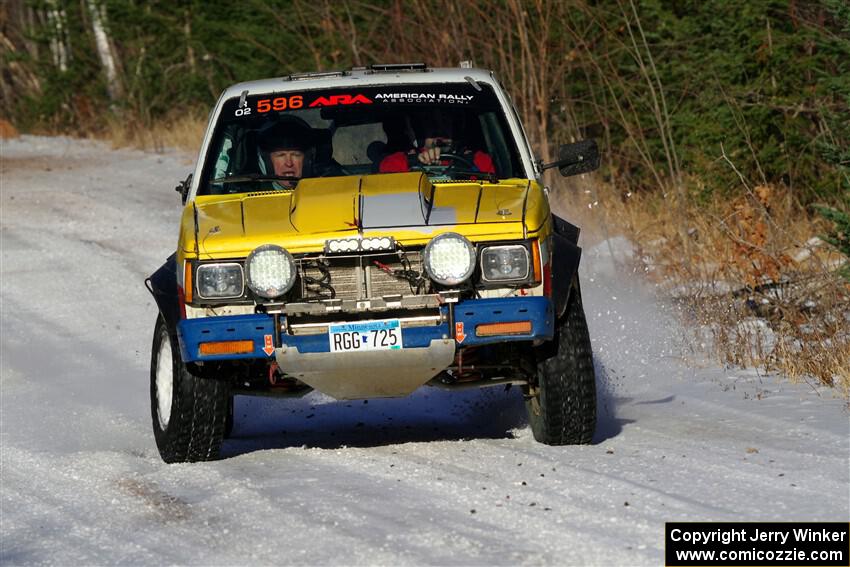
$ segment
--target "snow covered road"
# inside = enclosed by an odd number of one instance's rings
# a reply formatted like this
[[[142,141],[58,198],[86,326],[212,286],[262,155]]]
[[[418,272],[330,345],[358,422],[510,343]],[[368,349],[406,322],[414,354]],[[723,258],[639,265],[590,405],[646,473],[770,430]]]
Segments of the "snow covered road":
[[[315,564],[451,564],[662,565],[665,520],[850,520],[850,422],[844,402],[827,392],[741,371],[716,368],[688,369],[681,359],[681,333],[671,312],[655,301],[639,280],[612,271],[605,244],[585,251],[583,290],[600,382],[600,421],[595,444],[583,447],[545,447],[532,441],[519,391],[499,388],[451,394],[427,388],[404,400],[336,402],[315,394],[300,400],[237,398],[235,437],[225,443],[225,460],[209,463],[165,466],[158,457],[150,424],[148,371],[156,306],[141,282],[174,250],[181,204],[172,187],[191,170],[191,156],[111,150],[95,142],[26,136],[19,140],[3,140],[0,188],[0,563],[7,564]]]

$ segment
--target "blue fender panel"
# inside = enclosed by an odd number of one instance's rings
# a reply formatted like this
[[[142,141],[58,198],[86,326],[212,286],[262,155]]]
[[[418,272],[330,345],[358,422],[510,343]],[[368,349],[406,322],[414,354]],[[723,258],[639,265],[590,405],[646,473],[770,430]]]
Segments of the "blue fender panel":
[[[274,336],[274,320],[272,316],[264,314],[221,316],[180,320],[177,325],[178,338],[184,362],[248,359],[255,358],[270,358],[263,350],[266,335]],[[199,352],[199,345],[204,342],[223,341],[230,340],[253,340],[255,349],[251,353],[201,356]]]
[[[516,341],[527,341],[535,339],[552,340],[554,332],[554,311],[552,303],[549,298],[539,296],[521,297],[469,300],[458,303],[454,309],[455,336],[463,346],[469,346]],[[531,333],[524,335],[501,335],[480,337],[476,335],[476,327],[483,323],[531,321],[532,327]],[[462,329],[465,336],[461,342],[459,339],[458,324],[462,324]]]

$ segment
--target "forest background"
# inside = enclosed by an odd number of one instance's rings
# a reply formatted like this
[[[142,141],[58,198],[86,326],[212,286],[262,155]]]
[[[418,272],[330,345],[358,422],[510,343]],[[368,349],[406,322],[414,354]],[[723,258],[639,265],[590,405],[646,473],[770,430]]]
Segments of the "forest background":
[[[422,61],[435,66],[455,66],[464,59],[495,71],[513,97],[540,159],[553,160],[560,144],[589,136],[599,140],[604,164],[595,177],[570,181],[548,178],[568,207],[581,207],[611,234],[625,234],[637,248],[627,261],[673,289],[698,327],[711,330],[715,352],[727,362],[774,367],[792,376],[812,376],[850,391],[850,329],[847,288],[850,221],[850,6],[846,0],[248,0],[241,1],[5,0],[0,8],[0,117],[24,132],[103,137],[127,146],[197,148],[209,110],[223,89],[234,82],[306,71],[340,69],[380,62]]]

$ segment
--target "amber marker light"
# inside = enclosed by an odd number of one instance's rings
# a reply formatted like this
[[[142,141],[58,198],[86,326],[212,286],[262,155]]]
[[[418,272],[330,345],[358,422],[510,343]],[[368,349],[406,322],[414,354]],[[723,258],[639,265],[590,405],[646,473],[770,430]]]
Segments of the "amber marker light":
[[[539,240],[535,240],[532,247],[534,278],[534,282],[542,282],[541,273],[541,262],[540,245]]]
[[[199,353],[206,356],[213,355],[236,354],[251,353],[254,349],[254,344],[252,340],[241,340],[237,341],[229,341],[207,342],[199,344]]]
[[[191,262],[186,261],[184,264],[184,301],[187,303],[191,303],[193,298],[192,275],[192,266]]]
[[[476,326],[476,336],[482,336],[507,335],[523,335],[532,333],[532,325],[531,321],[520,321],[518,322],[506,322],[483,324]]]

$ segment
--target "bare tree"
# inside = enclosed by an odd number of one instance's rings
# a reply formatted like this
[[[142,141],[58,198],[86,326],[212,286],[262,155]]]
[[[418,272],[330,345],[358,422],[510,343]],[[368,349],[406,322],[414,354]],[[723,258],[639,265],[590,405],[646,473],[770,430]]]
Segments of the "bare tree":
[[[56,0],[50,0],[46,11],[50,29],[50,49],[54,64],[62,72],[68,71],[68,62],[70,50],[66,28],[67,28],[65,11],[58,6]]]
[[[98,56],[106,76],[108,94],[113,104],[119,100],[123,93],[119,79],[116,62],[107,29],[107,16],[105,6],[99,5],[97,0],[87,0],[87,5],[91,19],[92,30],[96,45]]]

